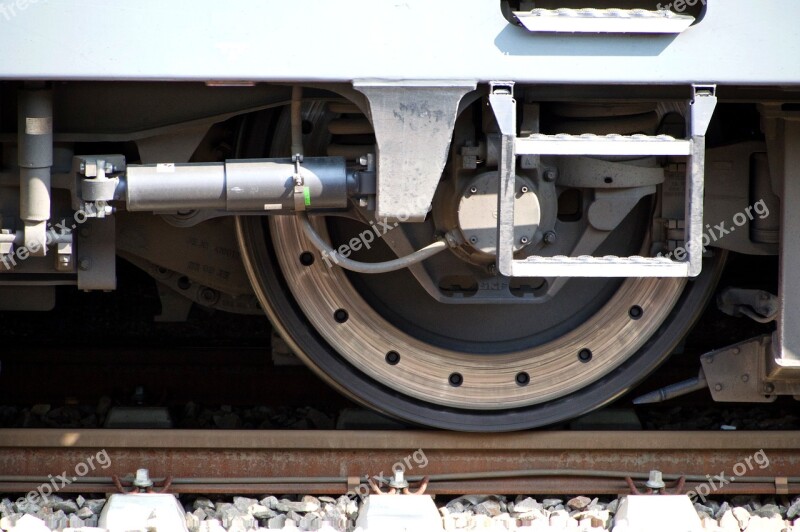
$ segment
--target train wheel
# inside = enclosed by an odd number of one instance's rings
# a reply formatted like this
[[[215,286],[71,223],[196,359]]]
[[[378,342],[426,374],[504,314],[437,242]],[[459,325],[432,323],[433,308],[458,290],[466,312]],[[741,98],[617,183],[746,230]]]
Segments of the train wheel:
[[[663,362],[695,322],[711,295],[724,262],[724,253],[705,260],[703,273],[696,279],[574,279],[565,284],[552,299],[537,304],[446,304],[431,297],[408,270],[376,275],[352,274],[324,259],[305,237],[296,217],[284,216],[270,218],[242,217],[237,220],[237,234],[245,265],[258,298],[279,333],[306,364],[331,385],[362,404],[413,424],[465,431],[508,431],[544,426],[575,417],[619,397]],[[604,251],[616,255],[635,254],[645,245],[651,210],[645,203],[631,212],[606,243]],[[335,246],[349,242],[371,226],[353,217],[317,216],[312,222]],[[434,229],[428,224],[407,224],[392,229],[412,241],[431,239]],[[364,255],[366,262],[394,258],[391,247],[378,238]],[[465,259],[446,251],[430,266],[445,271],[456,269]]]

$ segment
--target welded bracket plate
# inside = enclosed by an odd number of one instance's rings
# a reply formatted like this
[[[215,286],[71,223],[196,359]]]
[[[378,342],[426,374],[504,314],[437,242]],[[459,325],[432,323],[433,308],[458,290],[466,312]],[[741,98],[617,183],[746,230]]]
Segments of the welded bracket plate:
[[[800,395],[800,380],[771,380],[768,376],[772,339],[770,335],[764,335],[759,337],[735,344],[706,354],[701,357],[701,364],[713,399],[718,402],[740,402],[761,403],[774,402],[778,395]]]
[[[363,93],[369,101],[370,115],[378,147],[377,205],[376,214],[379,219],[384,218],[415,222],[423,221],[430,209],[431,203],[445,165],[456,118],[459,103],[465,94],[477,87],[475,81],[446,82],[426,82],[414,83],[406,81],[395,83],[380,81],[355,81],[354,88]]]
[[[111,291],[116,289],[116,277],[115,216],[110,216],[103,219],[91,218],[86,220],[74,234],[77,234],[78,272],[78,288],[85,291],[96,290]]]

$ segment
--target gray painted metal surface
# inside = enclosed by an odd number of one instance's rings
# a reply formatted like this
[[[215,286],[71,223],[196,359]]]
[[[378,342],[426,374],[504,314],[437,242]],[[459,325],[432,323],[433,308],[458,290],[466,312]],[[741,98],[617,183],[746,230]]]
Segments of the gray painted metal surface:
[[[418,85],[405,82],[398,84],[376,82],[372,83],[356,83],[354,87],[367,97],[378,147],[379,164],[377,178],[377,216],[415,222],[421,222],[426,216],[446,162],[459,103],[464,95],[475,88],[475,84],[468,82],[425,84]]]
[[[581,83],[639,83],[800,84],[800,71],[795,62],[800,53],[800,35],[796,26],[800,5],[796,0],[710,0],[703,20],[678,35],[601,35],[533,34],[508,22],[501,14],[499,2],[466,0],[457,3],[422,0],[375,1],[369,0],[287,2],[282,0],[243,0],[228,4],[203,0],[119,0],[105,4],[84,0],[39,2],[6,2],[0,10],[0,78],[200,80],[349,81],[361,79],[476,80],[512,79],[518,82]]]
[[[166,212],[201,209],[215,209],[233,211],[251,211],[273,214],[293,212],[295,204],[292,194],[295,166],[290,159],[235,159],[220,163],[165,163],[150,165],[128,165],[126,172],[126,183],[120,187],[124,192],[128,210]],[[306,157],[298,170],[304,180],[303,193],[306,209],[345,209],[348,201],[348,176],[344,158],[338,157]]]

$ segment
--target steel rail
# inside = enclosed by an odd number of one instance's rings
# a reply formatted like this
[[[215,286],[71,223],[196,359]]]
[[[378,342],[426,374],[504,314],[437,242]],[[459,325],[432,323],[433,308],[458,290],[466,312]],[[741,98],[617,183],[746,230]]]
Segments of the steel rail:
[[[38,487],[60,474],[69,481],[58,489],[67,492],[112,491],[111,475],[125,476],[144,466],[155,479],[173,476],[172,491],[184,493],[293,493],[342,494],[364,484],[367,476],[390,475],[394,464],[403,464],[410,480],[430,475],[429,494],[495,493],[611,494],[628,492],[625,477],[644,480],[651,469],[660,469],[668,481],[686,475],[686,490],[714,481],[717,494],[800,492],[800,433],[788,431],[762,432],[692,432],[608,431],[534,432],[483,435],[425,431],[265,431],[0,429],[0,491],[22,493]],[[722,473],[727,481],[724,485],[713,479]],[[744,469],[733,483],[729,478]]]

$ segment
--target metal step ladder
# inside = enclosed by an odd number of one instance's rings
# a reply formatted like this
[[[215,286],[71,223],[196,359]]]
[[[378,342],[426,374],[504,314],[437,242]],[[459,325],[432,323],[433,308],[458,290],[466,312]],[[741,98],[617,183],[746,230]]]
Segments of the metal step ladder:
[[[696,21],[693,16],[676,14],[669,10],[619,9],[614,8],[606,9],[587,8],[581,9],[564,8],[554,9],[537,9],[529,11],[517,11],[512,13],[527,30],[538,33],[620,33],[643,34],[680,34]]]
[[[535,134],[525,137],[516,138],[516,103],[513,97],[513,82],[491,82],[489,101],[501,131],[501,144],[499,164],[497,267],[501,274],[510,277],[694,277],[700,274],[702,267],[702,245],[705,135],[717,102],[715,85],[693,85],[689,109],[688,140],[682,140],[668,136],[624,135],[549,135]],[[523,155],[594,156],[687,156],[684,234],[686,252],[684,260],[676,260],[664,257],[599,257],[531,256],[523,260],[515,260],[513,254],[516,157]]]

